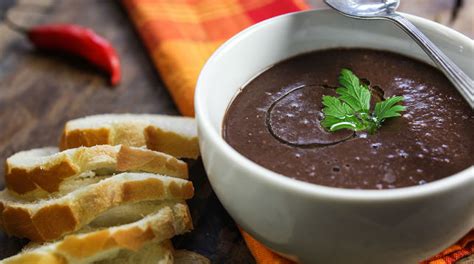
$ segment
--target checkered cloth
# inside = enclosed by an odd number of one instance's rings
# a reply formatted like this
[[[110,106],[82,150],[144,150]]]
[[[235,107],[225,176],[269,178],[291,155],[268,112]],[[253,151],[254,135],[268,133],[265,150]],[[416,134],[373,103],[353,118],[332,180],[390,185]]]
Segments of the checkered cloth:
[[[199,72],[210,55],[225,41],[235,34],[251,25],[276,15],[308,9],[310,7],[302,0],[123,0],[124,5],[141,36],[174,101],[183,115],[194,116],[194,91]],[[423,264],[449,264],[474,252],[474,230],[457,244],[444,251]],[[243,237],[256,260],[259,264],[288,263],[292,262],[276,255],[242,230]]]
[[[274,16],[290,12],[298,11],[308,8],[302,0],[167,0],[124,0],[123,2],[145,43],[155,64],[181,113],[188,116],[194,116],[193,98],[195,86],[199,72],[210,55],[225,41],[238,32],[253,24]]]

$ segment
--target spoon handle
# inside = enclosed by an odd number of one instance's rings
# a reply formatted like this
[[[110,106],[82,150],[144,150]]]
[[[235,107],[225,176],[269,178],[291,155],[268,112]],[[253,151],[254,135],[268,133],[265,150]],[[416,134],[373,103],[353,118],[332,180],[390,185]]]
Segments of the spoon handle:
[[[439,67],[442,71],[455,86],[473,109],[474,107],[474,93],[473,80],[466,74],[449,58],[417,28],[412,23],[402,16],[396,13],[393,13],[386,17],[392,21],[406,32],[409,36],[415,40],[426,53]]]

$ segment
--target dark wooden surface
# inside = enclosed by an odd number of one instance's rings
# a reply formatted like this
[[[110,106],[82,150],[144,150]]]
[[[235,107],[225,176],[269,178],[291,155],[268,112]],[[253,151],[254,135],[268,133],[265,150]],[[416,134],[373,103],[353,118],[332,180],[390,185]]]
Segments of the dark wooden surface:
[[[67,57],[35,52],[22,35],[7,29],[4,23],[0,23],[0,170],[3,171],[3,160],[17,151],[57,144],[62,126],[67,120],[87,115],[112,112],[155,113],[178,114],[176,109],[146,53],[145,49],[117,0],[68,0],[58,1],[45,15],[19,14],[14,6],[18,1],[0,0],[0,12],[14,8],[10,16],[23,24],[54,22],[77,23],[91,28],[112,42],[121,58],[123,74],[122,85],[113,89],[108,86],[106,77],[82,61]],[[186,235],[174,239],[175,247],[189,249],[207,256],[215,263],[253,263],[252,258],[232,220],[222,207],[210,188],[200,160],[191,167],[191,177],[197,190],[194,198],[189,201],[195,227],[194,231]],[[26,241],[7,237],[0,231],[0,259],[16,253]],[[27,1],[38,3],[47,4],[51,1]],[[3,175],[1,176],[0,186],[3,186]]]
[[[176,109],[146,53],[145,49],[117,0],[0,0],[0,171],[3,171],[3,160],[17,151],[57,144],[61,128],[67,120],[87,115],[112,112],[155,113],[178,114]],[[35,52],[22,35],[10,30],[4,23],[4,12],[11,9],[11,16],[18,22],[27,25],[53,22],[76,23],[91,28],[111,41],[116,48],[122,61],[123,78],[120,86],[112,89],[107,85],[106,76],[100,73],[81,60],[58,55]],[[213,263],[254,263],[232,220],[226,213],[213,193],[205,176],[202,164],[198,161],[192,167],[192,179],[197,189],[195,198],[189,202],[196,228],[192,233],[174,239],[175,246],[196,251],[209,257]],[[427,0],[411,1],[404,0],[401,6],[402,11],[412,13],[432,19],[455,28],[472,38],[474,34],[472,19],[474,0]],[[7,237],[0,231],[0,259],[16,253],[26,241]],[[18,12],[18,8],[31,3],[51,6],[46,11]],[[309,0],[317,7],[323,6],[320,0]],[[3,177],[0,177],[0,187],[3,187]]]

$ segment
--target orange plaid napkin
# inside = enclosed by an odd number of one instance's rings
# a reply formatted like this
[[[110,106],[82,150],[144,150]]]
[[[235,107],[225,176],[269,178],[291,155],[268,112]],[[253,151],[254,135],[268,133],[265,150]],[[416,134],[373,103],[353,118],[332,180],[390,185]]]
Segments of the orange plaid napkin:
[[[193,99],[195,86],[200,70],[210,55],[225,41],[238,32],[258,22],[277,15],[309,8],[302,0],[124,0],[123,2],[136,27],[140,33],[161,76],[169,90],[174,101],[183,115],[190,116],[194,115]]]
[[[124,0],[122,1],[147,47],[152,58],[174,101],[183,115],[194,116],[194,109],[193,102],[195,85],[200,71],[206,61],[216,48],[233,35],[251,25],[271,17],[286,13],[308,9],[310,7],[302,0]],[[474,231],[473,231],[456,245],[446,250],[425,263],[434,264],[449,264],[461,258],[474,252]],[[243,236],[250,250],[257,262],[261,264],[286,263],[294,263],[272,252],[242,230]]]

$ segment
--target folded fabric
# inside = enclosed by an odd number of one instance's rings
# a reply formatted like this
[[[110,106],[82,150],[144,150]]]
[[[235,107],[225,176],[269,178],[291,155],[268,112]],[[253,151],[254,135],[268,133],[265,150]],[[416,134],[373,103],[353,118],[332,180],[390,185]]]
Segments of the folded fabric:
[[[463,258],[474,254],[474,229],[452,246],[440,253],[427,260],[420,263],[421,264],[452,264],[459,260]],[[473,262],[468,262],[471,263]]]
[[[183,115],[194,116],[194,91],[199,72],[210,55],[225,41],[235,34],[251,25],[274,16],[286,13],[309,9],[308,5],[302,0],[123,0],[124,5],[142,38],[154,63],[178,108]],[[436,264],[440,263],[447,264],[473,253],[474,232],[471,232],[461,243],[454,246],[424,263]],[[251,252],[258,263],[294,263],[272,252],[242,230],[243,236]]]
[[[167,0],[123,0],[126,8],[142,37],[156,66],[174,101],[183,115],[190,116],[194,115],[193,101],[195,85],[200,71],[206,61],[216,48],[233,35],[253,24],[271,17],[282,14],[307,9],[307,5],[301,0]]]

